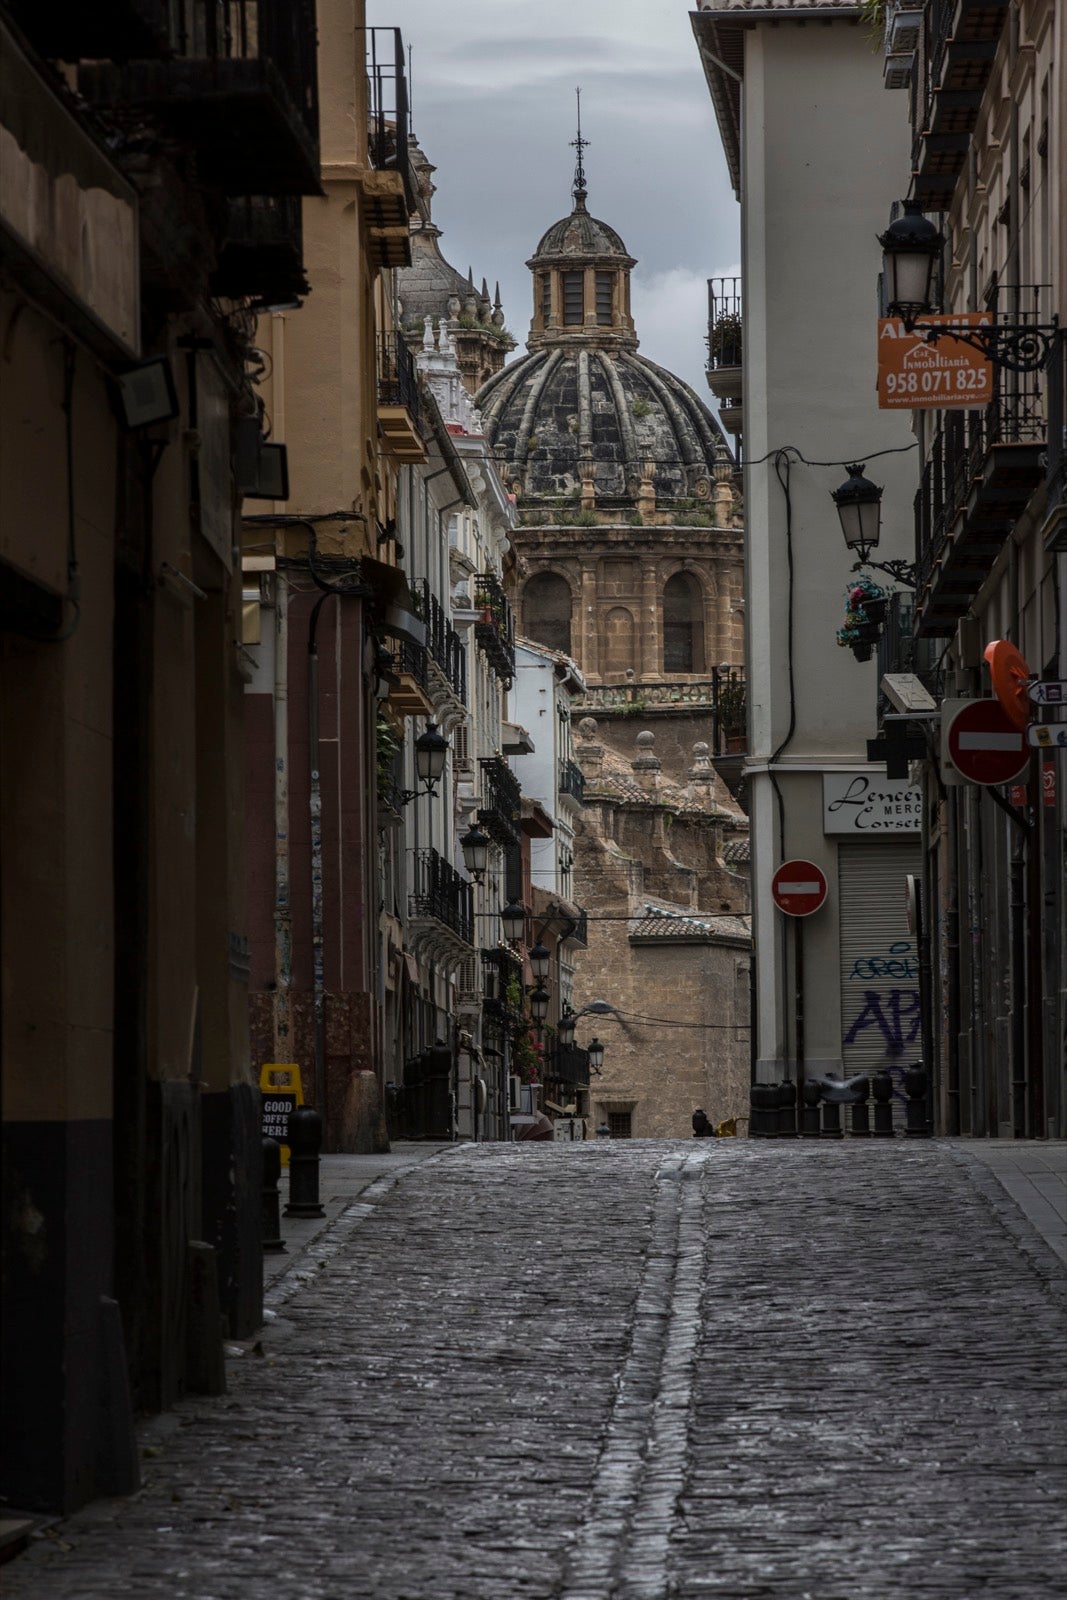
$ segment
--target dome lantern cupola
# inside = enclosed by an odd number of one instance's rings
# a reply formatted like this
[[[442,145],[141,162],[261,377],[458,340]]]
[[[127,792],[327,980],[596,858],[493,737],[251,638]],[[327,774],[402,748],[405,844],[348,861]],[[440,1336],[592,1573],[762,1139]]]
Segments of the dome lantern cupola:
[[[572,143],[577,149],[572,212],[547,230],[527,264],[533,275],[534,303],[528,345],[531,351],[548,344],[580,342],[636,351],[638,343],[630,310],[630,270],[637,264],[614,229],[588,214],[583,152],[589,143],[581,136],[579,103],[578,136]]]

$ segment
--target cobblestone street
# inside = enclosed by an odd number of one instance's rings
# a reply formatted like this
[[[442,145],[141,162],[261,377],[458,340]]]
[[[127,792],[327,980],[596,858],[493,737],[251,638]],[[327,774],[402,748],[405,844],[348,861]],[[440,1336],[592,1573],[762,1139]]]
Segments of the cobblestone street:
[[[250,1600],[590,1600],[714,1596],[730,1600],[893,1600],[897,1596],[1038,1600],[1067,1593],[1067,1409],[1062,1378],[1067,1326],[1062,1265],[984,1169],[948,1144],[710,1141],[459,1147],[375,1180],[270,1290],[263,1337],[228,1362],[228,1395],[188,1402],[142,1429],[143,1489],[129,1500],[104,1502],[52,1527],[3,1572],[10,1600]]]

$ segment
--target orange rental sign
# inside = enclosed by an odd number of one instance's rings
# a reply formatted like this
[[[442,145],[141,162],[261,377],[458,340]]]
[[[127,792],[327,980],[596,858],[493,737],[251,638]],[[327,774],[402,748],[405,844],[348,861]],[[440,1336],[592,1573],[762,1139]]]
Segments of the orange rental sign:
[[[878,401],[880,409],[968,409],[986,406],[993,400],[992,365],[981,353],[947,334],[930,343],[921,328],[907,333],[900,318],[882,318],[878,324]],[[926,325],[946,328],[992,326],[995,319],[989,312],[926,316],[922,320]]]

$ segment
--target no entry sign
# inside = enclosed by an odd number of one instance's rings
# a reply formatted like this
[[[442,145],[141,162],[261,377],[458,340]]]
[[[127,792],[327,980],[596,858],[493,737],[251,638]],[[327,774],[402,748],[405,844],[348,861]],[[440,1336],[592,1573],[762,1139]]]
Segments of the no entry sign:
[[[824,902],[827,894],[827,881],[824,873],[815,863],[800,858],[783,862],[776,870],[772,879],[771,892],[776,906],[787,915],[795,917],[806,917],[818,910]]]
[[[985,699],[968,703],[955,714],[948,728],[947,744],[950,761],[967,780],[978,784],[995,785],[1010,783],[1026,770],[1031,757],[1025,730],[1015,725],[997,700]]]

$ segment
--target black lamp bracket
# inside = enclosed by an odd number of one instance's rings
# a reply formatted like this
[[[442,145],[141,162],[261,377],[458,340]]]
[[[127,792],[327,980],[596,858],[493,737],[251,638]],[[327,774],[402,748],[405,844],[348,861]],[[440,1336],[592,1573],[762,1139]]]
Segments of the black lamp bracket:
[[[1044,369],[1048,364],[1054,344],[1060,331],[1055,318],[1051,324],[1025,324],[1001,322],[975,327],[946,326],[915,321],[909,330],[921,333],[926,343],[935,344],[942,338],[950,337],[976,350],[998,367],[1018,373],[1033,373]]]
[[[865,568],[873,568],[886,574],[905,588],[914,589],[916,582],[916,568],[914,564],[902,559],[894,558],[884,562],[873,561],[868,558],[862,557],[853,564],[851,571],[859,571]]]

